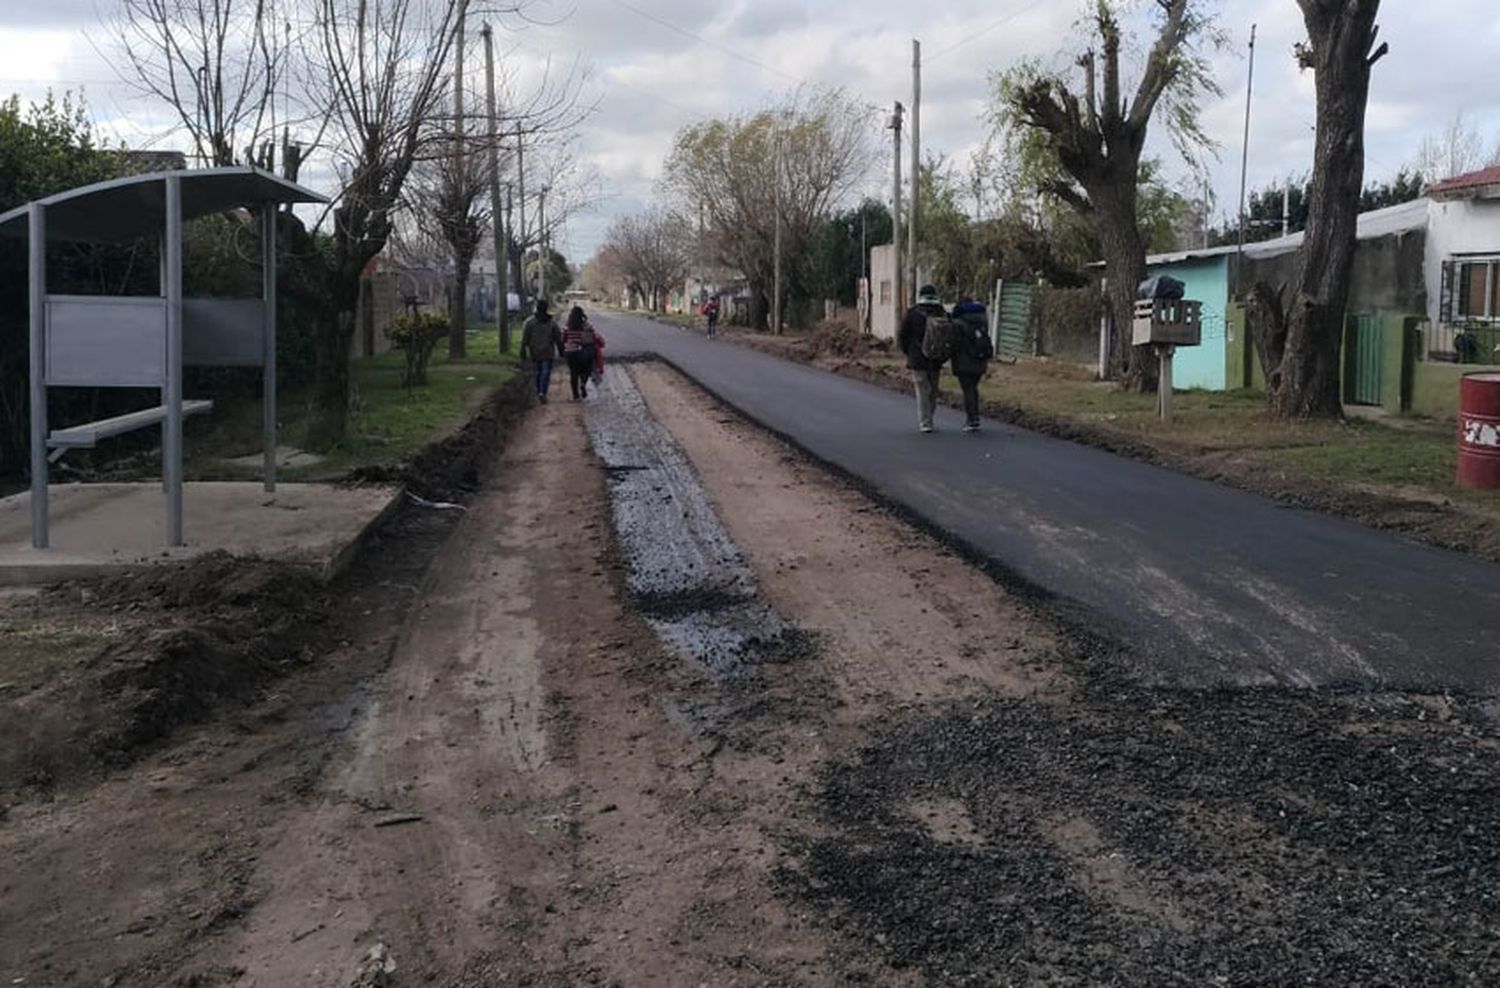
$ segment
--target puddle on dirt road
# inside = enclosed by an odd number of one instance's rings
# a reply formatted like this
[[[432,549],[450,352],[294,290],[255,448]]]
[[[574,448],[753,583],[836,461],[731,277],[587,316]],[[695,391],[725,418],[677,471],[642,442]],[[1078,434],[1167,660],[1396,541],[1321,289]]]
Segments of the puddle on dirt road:
[[[730,678],[757,661],[799,653],[807,649],[807,636],[761,601],[748,563],[719,520],[687,457],[651,414],[630,374],[622,367],[606,379],[591,400],[586,416],[591,443],[608,474],[616,536],[628,566],[627,585],[633,604],[669,648],[717,677]]]

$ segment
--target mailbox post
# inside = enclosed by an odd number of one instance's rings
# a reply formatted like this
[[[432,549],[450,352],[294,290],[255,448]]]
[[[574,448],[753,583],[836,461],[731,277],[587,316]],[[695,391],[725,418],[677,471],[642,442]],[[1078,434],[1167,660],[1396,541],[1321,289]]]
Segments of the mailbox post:
[[[1136,346],[1151,346],[1157,354],[1160,366],[1158,390],[1158,409],[1161,420],[1168,423],[1172,422],[1172,365],[1176,347],[1201,345],[1201,302],[1179,299],[1158,298],[1137,300],[1134,311],[1132,342]]]

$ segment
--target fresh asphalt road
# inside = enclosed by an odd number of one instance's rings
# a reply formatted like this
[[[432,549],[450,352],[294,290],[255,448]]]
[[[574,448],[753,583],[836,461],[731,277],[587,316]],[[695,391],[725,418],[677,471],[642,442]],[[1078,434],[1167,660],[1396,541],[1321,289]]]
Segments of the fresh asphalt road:
[[[739,410],[1045,591],[1080,624],[1128,647],[1149,674],[1184,685],[1253,684],[1394,686],[1500,691],[1500,566],[1416,544],[1339,519],[1280,506],[1275,502],[1103,452],[988,421],[978,435],[961,434],[958,413],[941,409],[935,435],[919,434],[911,397],[637,317],[601,312],[595,317],[612,357],[655,353]]]

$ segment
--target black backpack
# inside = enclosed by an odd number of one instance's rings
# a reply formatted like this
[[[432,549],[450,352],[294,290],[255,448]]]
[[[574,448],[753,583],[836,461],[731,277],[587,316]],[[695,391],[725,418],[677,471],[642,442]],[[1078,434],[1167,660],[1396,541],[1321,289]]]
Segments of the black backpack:
[[[939,363],[947,361],[953,353],[955,332],[954,324],[947,315],[940,312],[925,313],[924,333],[920,344],[922,353],[927,359]]]

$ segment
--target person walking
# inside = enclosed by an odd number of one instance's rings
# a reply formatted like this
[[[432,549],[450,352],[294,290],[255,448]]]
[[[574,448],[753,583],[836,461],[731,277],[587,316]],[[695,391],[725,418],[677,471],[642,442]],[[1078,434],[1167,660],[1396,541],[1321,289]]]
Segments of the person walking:
[[[993,358],[994,350],[989,331],[988,312],[983,304],[969,297],[965,297],[953,308],[954,338],[952,369],[961,386],[966,420],[964,432],[977,432],[980,426],[979,403],[979,383],[984,378],[989,361]]]
[[[951,354],[954,330],[935,287],[925,284],[918,292],[917,302],[907,313],[898,332],[898,348],[906,357],[906,362],[912,378],[918,407],[919,428],[922,433],[933,433],[941,369]]]
[[[532,364],[535,391],[540,403],[547,403],[551,376],[555,359],[563,353],[563,337],[555,319],[550,315],[548,303],[544,300],[537,300],[534,315],[528,318],[522,329],[519,356],[523,361],[529,360]]]
[[[720,314],[720,305],[717,298],[712,297],[703,305],[703,314],[706,320],[706,334],[708,339],[714,339]]]
[[[575,401],[587,398],[587,386],[595,368],[595,359],[597,348],[597,336],[582,307],[574,306],[569,313],[562,336],[563,355],[569,367],[572,396]]]

